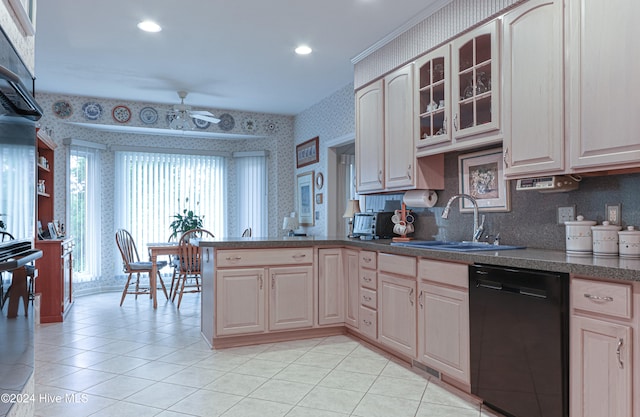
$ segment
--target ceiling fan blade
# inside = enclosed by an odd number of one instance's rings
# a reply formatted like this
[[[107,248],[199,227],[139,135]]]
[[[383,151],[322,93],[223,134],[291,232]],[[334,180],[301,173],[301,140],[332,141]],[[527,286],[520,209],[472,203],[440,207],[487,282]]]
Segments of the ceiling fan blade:
[[[191,113],[190,111],[190,116],[195,119],[197,119],[209,122],[216,124],[220,122],[220,119],[213,117],[212,113],[206,112],[196,112],[192,111]],[[206,114],[197,114],[200,113],[208,113],[208,115]]]
[[[190,113],[193,114],[201,115],[205,116],[209,116],[213,117],[214,116],[211,112],[204,110],[190,110]]]

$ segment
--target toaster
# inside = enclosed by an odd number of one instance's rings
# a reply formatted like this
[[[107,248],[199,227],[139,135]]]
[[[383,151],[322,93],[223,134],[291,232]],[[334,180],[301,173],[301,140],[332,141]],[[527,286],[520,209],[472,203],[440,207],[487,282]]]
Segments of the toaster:
[[[353,228],[353,237],[378,238],[391,238],[393,235],[393,224],[391,218],[395,212],[366,212],[364,213],[357,213],[354,215]]]

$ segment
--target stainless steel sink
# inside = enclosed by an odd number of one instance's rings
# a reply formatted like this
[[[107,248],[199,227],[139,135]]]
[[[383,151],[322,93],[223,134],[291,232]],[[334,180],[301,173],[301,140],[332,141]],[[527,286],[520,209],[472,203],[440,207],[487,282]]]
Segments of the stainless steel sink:
[[[494,245],[482,242],[458,241],[409,241],[407,242],[392,242],[391,245],[398,246],[427,249],[449,251],[464,252],[487,251],[503,250],[524,249],[524,246],[504,245]]]

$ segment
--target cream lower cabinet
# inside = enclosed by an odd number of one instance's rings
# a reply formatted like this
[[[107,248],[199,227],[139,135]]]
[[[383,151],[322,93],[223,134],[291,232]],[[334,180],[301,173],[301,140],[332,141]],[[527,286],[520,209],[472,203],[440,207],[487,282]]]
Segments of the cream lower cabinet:
[[[318,294],[319,298],[318,309],[318,320],[320,325],[341,324],[345,321],[345,278],[343,264],[343,249],[339,248],[322,248],[318,250],[318,285],[319,289]]]
[[[357,250],[343,249],[343,264],[345,296],[345,312],[344,321],[346,325],[357,329],[359,325],[359,308],[360,304],[359,299],[359,288],[360,284],[359,277],[359,254]]]
[[[378,283],[377,287],[378,307],[378,342],[401,354],[412,358],[416,357],[416,318],[417,312],[416,301],[417,297],[416,286],[416,258],[389,254],[378,254]]]
[[[626,284],[574,278],[571,285],[572,311],[570,322],[571,333],[570,408],[572,417],[627,417],[640,415],[640,405],[634,403],[633,398],[638,396],[637,380],[634,385],[633,375],[638,373],[638,365],[634,363],[633,356],[637,354],[637,314],[638,290],[631,284]]]
[[[216,252],[215,289],[214,307],[215,311],[215,336],[221,336],[252,334],[262,332],[309,328],[314,326],[314,295],[313,248],[296,249],[232,250],[220,250]]]
[[[465,387],[470,388],[470,356],[468,270],[467,265],[421,259],[418,263],[418,276],[419,280],[418,289],[418,361],[458,381]]]

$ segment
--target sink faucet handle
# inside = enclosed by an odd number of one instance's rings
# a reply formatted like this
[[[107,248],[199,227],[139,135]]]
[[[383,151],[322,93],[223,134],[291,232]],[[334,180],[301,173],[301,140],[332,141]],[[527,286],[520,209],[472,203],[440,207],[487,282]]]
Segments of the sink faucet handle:
[[[500,233],[498,232],[495,237],[493,243],[493,245],[500,245]]]

